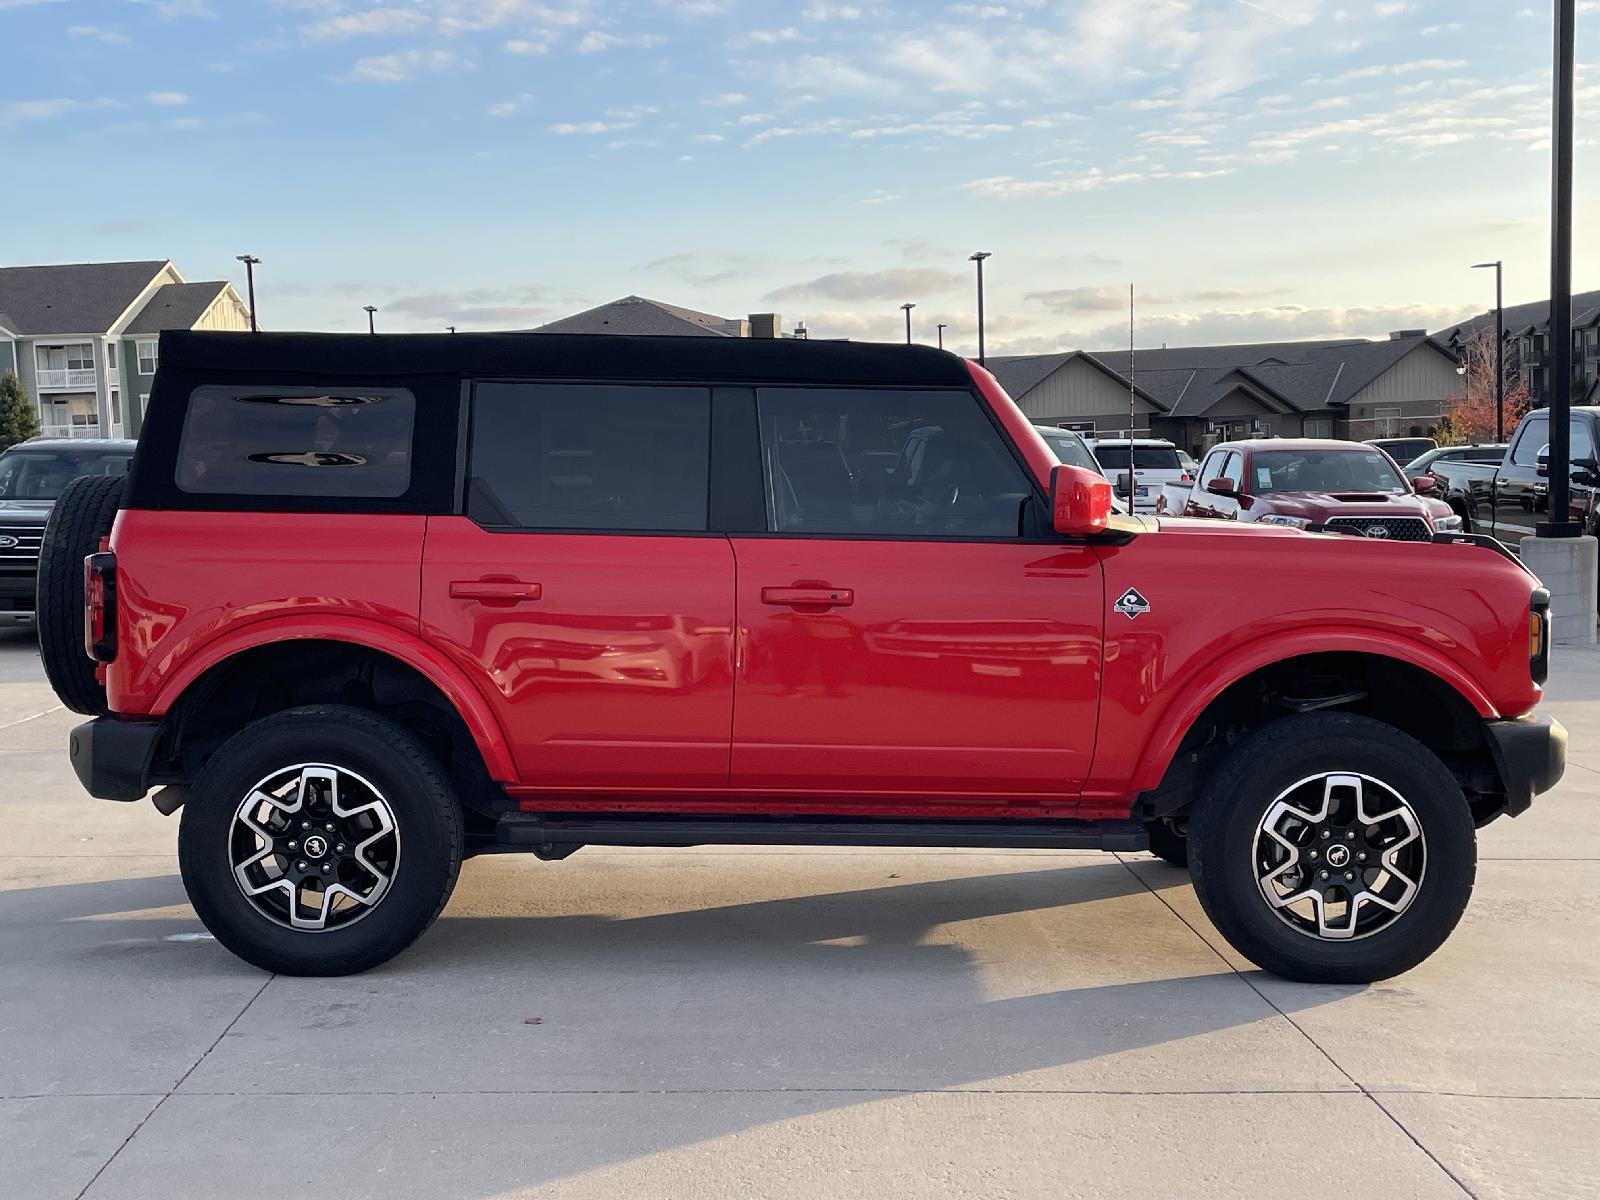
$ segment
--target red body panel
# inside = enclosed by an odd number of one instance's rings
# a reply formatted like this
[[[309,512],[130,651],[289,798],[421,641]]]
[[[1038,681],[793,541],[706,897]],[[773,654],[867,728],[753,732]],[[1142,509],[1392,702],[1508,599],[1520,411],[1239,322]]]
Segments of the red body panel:
[[[112,708],[127,716],[160,716],[211,666],[252,647],[306,637],[348,641],[392,654],[430,678],[460,711],[491,772],[525,807],[917,816],[1124,816],[1138,792],[1156,786],[1194,717],[1229,684],[1274,660],[1334,649],[1389,655],[1448,681],[1482,717],[1523,715],[1541,696],[1529,673],[1527,619],[1531,580],[1519,567],[1477,546],[1372,542],[1233,522],[1167,520],[1123,541],[1040,542],[488,532],[464,517],[123,511],[110,540],[117,557],[119,654],[105,673]],[[987,371],[972,367],[974,381],[1043,490],[1055,458]],[[1111,605],[1133,587],[1150,605],[1130,619]]]
[[[727,786],[732,715],[733,554],[726,538],[488,532],[464,517],[429,517],[422,577],[423,635],[484,687],[510,740],[521,785],[560,792],[672,788],[719,791]],[[451,596],[482,582],[538,584],[538,598],[524,600]]]
[[[732,778],[735,789],[896,795],[1059,798],[1074,795],[1089,771],[1099,687],[1103,587],[1099,562],[1086,546],[788,538],[734,538],[739,580],[738,619],[740,635]],[[771,589],[803,587],[850,598],[837,606],[780,603]]]

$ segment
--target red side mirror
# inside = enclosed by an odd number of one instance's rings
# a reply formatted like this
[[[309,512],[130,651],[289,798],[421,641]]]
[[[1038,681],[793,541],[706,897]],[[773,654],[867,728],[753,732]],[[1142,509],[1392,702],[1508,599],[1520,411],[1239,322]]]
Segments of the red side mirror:
[[[1219,477],[1208,482],[1205,489],[1208,493],[1231,497],[1237,495],[1237,485],[1233,479],[1225,477]]]
[[[1085,536],[1102,532],[1107,528],[1113,507],[1111,483],[1101,475],[1084,468],[1060,464],[1051,471],[1051,504],[1053,528],[1058,533],[1071,536]]]
[[[1436,490],[1437,482],[1431,474],[1426,474],[1414,478],[1410,481],[1416,493],[1421,494],[1429,494]]]

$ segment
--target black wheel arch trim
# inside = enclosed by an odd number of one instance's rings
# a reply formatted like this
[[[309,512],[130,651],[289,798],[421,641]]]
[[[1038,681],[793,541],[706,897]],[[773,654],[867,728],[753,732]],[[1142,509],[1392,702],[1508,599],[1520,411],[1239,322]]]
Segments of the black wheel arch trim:
[[[1522,718],[1484,721],[1484,729],[1487,742],[1505,792],[1505,812],[1513,817],[1527,810],[1534,796],[1551,790],[1561,778],[1565,770],[1568,736],[1565,726],[1547,715],[1529,715]]]
[[[79,725],[69,734],[69,752],[73,768],[85,789],[96,798],[130,802],[142,799],[156,781],[153,770],[164,726],[161,721],[136,721],[102,716]]]

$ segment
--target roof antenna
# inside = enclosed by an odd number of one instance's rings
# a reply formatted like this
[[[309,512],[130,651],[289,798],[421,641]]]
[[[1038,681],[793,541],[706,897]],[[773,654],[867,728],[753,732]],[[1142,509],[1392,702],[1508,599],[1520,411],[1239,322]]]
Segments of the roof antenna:
[[[1130,514],[1135,511],[1134,456],[1135,408],[1134,357],[1134,284],[1130,283],[1129,288],[1129,415],[1130,419],[1128,435],[1129,447],[1127,480],[1128,484],[1128,505]]]

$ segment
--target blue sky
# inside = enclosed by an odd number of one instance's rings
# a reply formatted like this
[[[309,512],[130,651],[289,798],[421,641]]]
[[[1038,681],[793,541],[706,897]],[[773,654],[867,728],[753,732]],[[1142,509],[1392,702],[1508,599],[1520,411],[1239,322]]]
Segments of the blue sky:
[[[775,309],[821,336],[895,337],[911,300],[921,341],[943,320],[951,348],[973,349],[971,251],[989,250],[991,351],[1103,347],[1125,340],[1126,285],[1139,286],[1141,345],[1348,335],[1442,325],[1487,304],[1493,281],[1468,263],[1505,258],[1508,302],[1543,295],[1548,273],[1550,3],[1513,0],[979,0],[788,0],[0,0],[0,143],[10,170],[0,197],[0,263],[172,257],[190,279],[243,278],[235,254],[258,254],[261,319],[269,328],[362,328],[371,302],[383,329],[521,328],[631,292],[732,316]],[[1600,287],[1600,0],[1580,0],[1576,283]]]

